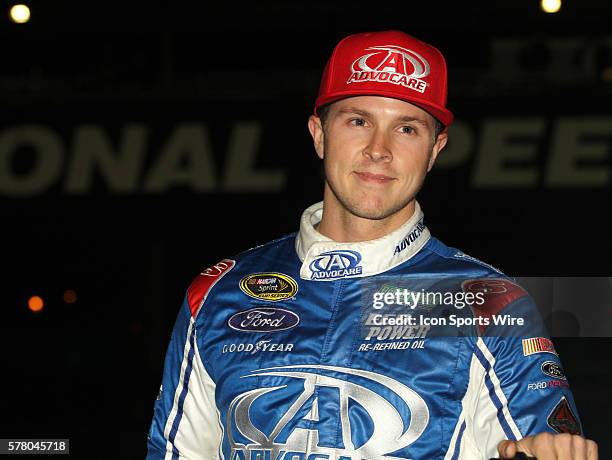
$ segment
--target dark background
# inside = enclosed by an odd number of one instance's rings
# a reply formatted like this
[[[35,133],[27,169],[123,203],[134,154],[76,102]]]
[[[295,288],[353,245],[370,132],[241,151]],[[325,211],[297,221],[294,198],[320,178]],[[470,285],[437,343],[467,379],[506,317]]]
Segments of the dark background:
[[[449,106],[457,116],[450,142],[419,197],[429,229],[442,241],[501,268],[512,276],[611,276],[610,254],[612,103],[612,4],[604,0],[567,0],[557,15],[541,13],[538,1],[486,2],[237,2],[30,2],[33,20],[21,26],[8,21],[9,2],[1,1],[0,34],[2,65],[0,75],[0,243],[2,271],[0,323],[2,382],[0,437],[70,437],[73,458],[143,458],[152,408],[161,377],[163,355],[183,293],[195,274],[218,260],[297,229],[301,210],[321,198],[321,172],[306,128],[323,66],[335,43],[349,32],[398,28],[438,46],[446,55],[450,73]],[[563,337],[555,340],[579,406],[586,434],[600,443],[601,458],[610,458],[610,337]],[[560,152],[578,152],[572,168],[555,174]],[[41,295],[46,305],[35,314],[26,307],[29,296]],[[72,305],[62,299],[65,289],[75,289],[79,299]],[[228,159],[234,155],[247,168],[242,172]],[[489,162],[502,150],[512,158]]]

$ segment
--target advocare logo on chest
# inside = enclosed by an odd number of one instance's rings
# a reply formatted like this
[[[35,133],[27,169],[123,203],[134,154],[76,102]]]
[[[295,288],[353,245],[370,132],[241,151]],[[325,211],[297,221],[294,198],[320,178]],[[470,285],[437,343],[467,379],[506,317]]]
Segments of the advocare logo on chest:
[[[360,253],[350,250],[334,250],[319,254],[312,261],[309,266],[312,273],[311,279],[333,279],[353,276],[361,274],[363,269],[360,265],[362,258]]]

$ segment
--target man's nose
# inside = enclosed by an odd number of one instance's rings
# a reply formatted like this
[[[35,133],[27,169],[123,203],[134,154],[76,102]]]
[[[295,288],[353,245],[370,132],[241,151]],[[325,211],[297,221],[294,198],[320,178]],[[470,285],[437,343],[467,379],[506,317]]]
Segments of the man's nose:
[[[379,129],[373,131],[368,143],[362,153],[373,161],[391,161],[393,157],[392,152],[389,146],[389,142],[384,132]]]

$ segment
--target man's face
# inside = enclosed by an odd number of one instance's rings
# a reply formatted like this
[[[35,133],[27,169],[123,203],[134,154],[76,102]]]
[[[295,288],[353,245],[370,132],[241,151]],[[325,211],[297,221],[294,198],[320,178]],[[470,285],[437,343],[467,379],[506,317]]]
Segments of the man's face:
[[[433,165],[438,153],[446,144],[447,134],[442,132],[434,143],[435,122],[432,116],[415,105],[395,99],[377,96],[360,96],[340,100],[330,106],[325,127],[321,126],[320,119],[312,115],[309,121],[309,128],[314,140],[316,152],[324,161],[326,184],[325,196],[326,204],[339,205],[353,215],[368,219],[386,219],[411,204],[422,185],[426,175]]]

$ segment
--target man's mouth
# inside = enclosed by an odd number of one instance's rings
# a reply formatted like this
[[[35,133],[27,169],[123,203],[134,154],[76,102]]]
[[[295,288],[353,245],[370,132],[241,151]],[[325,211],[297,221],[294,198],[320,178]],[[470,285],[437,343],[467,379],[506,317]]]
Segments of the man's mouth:
[[[396,179],[393,177],[382,174],[375,174],[375,173],[355,171],[355,174],[362,180],[366,182],[384,184],[388,183]]]

